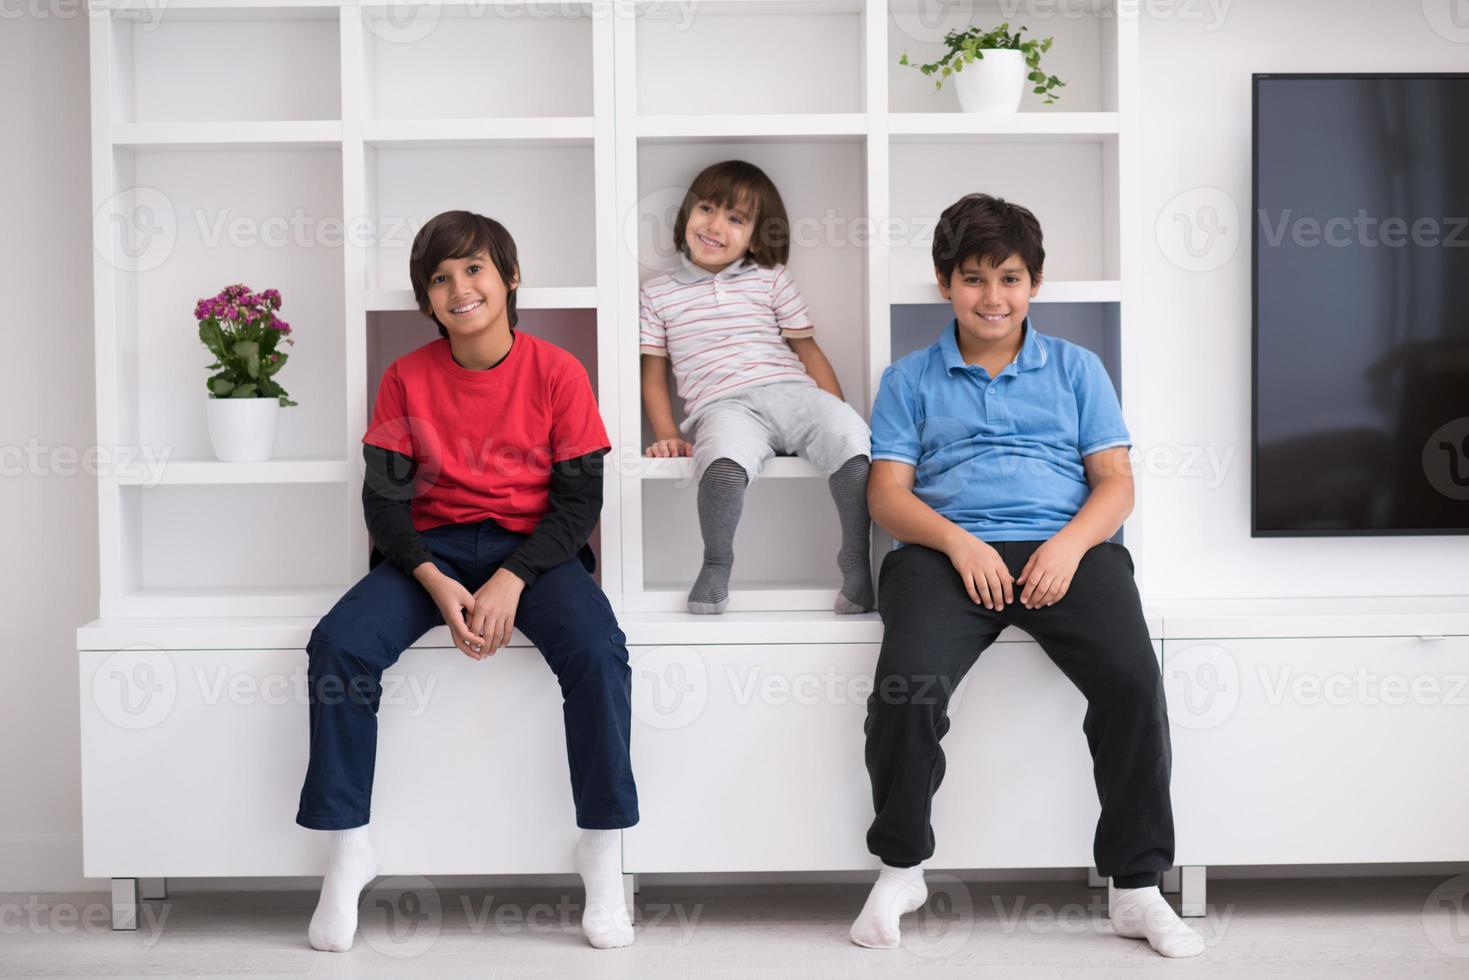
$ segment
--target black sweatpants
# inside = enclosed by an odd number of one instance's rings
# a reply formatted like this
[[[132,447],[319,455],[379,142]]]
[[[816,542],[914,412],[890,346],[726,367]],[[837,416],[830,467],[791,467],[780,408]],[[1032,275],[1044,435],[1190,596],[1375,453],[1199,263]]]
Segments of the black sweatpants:
[[[906,545],[885,555],[879,576],[879,609],[885,629],[865,726],[866,756],[876,814],[867,836],[868,849],[890,866],[911,867],[933,856],[936,844],[930,821],[931,803],[946,771],[941,741],[951,725],[946,712],[950,695],[981,654],[1007,625],[1026,631],[1088,699],[1082,727],[1092,755],[1101,811],[1093,846],[1095,868],[1119,887],[1151,886],[1173,863],[1174,835],[1170,798],[1171,746],[1162,679],[1146,627],[1129,552],[1120,544],[1105,541],[1084,553],[1066,595],[1052,606],[1028,610],[1018,602],[1024,586],[1014,586],[1015,601],[997,612],[972,601],[947,555],[924,546]],[[1013,576],[1018,576],[1041,541],[993,542]]]

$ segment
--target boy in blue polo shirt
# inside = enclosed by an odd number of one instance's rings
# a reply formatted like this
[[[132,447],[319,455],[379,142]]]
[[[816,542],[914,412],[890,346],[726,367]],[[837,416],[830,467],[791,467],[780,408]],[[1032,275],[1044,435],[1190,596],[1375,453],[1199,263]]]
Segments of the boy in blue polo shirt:
[[[1173,864],[1174,837],[1169,789],[1171,750],[1164,692],[1126,548],[1110,540],[1134,505],[1128,434],[1111,381],[1096,353],[1035,330],[1026,312],[1041,283],[1044,252],[1040,227],[1030,210],[983,194],[970,194],[945,210],[934,235],[933,257],[939,288],[955,314],[935,343],[887,367],[871,414],[872,464],[868,492],[870,514],[899,544],[882,561],[878,593],[885,630],[866,722],[866,755],[876,813],[866,841],[884,867],[850,935],[859,946],[894,949],[899,943],[899,917],[920,907],[928,896],[920,865],[935,852],[929,809],[946,767],[940,741],[949,728],[948,698],[981,653],[1010,624],[1028,632],[1089,700],[1084,723],[1102,807],[1094,841],[1095,866],[1117,889],[1108,916],[1117,935],[1144,939],[1164,957],[1201,954],[1204,941],[1176,916],[1158,889],[1159,873]]]

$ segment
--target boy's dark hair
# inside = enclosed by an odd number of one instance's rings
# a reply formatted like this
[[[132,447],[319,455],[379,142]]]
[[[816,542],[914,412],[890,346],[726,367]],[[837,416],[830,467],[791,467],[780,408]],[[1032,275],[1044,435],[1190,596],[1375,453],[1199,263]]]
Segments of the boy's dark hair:
[[[751,209],[754,224],[749,247],[750,257],[757,265],[768,268],[788,261],[790,232],[787,212],[775,185],[761,169],[747,161],[731,160],[709,166],[698,174],[686,192],[675,221],[674,240],[676,248],[687,257],[689,252],[685,236],[689,217],[694,207],[703,200],[725,208],[743,205]]]
[[[967,258],[988,259],[995,267],[1014,254],[1018,254],[1034,282],[1040,280],[1045,256],[1040,225],[1032,212],[1025,207],[982,193],[974,193],[965,196],[944,210],[935,229],[932,255],[934,266],[946,283],[951,281],[953,273]]]
[[[508,230],[496,220],[472,212],[457,210],[440,213],[424,224],[415,237],[410,252],[410,276],[418,309],[434,321],[441,337],[448,339],[448,332],[433,313],[428,294],[429,279],[443,260],[468,258],[482,251],[488,255],[507,288],[506,307],[510,327],[517,325],[516,290],[511,285],[519,271],[517,248]]]

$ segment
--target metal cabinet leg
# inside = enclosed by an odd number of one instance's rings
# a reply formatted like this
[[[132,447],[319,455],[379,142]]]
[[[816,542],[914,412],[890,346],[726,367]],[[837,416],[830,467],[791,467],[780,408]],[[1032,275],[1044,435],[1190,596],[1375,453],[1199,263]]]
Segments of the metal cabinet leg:
[[[636,884],[636,875],[629,873],[622,874],[625,901],[630,921],[636,922],[635,897],[637,889]]]
[[[1206,866],[1185,866],[1181,868],[1180,915],[1184,917],[1202,917],[1206,915]]]
[[[116,931],[136,930],[138,905],[137,878],[111,878],[111,897],[112,929]]]
[[[1097,888],[1105,887],[1108,883],[1108,879],[1102,878],[1095,867],[1088,868],[1088,887]]]
[[[159,878],[143,878],[137,879],[139,884],[139,897],[146,900],[167,899],[167,878]]]
[[[1161,891],[1168,894],[1179,893],[1181,889],[1181,868],[1177,865],[1162,873],[1161,880]]]

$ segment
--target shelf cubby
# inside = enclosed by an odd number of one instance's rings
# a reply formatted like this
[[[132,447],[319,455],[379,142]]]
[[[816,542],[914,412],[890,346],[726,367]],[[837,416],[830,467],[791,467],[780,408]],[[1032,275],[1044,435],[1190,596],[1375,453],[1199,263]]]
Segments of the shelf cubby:
[[[200,3],[171,1],[166,4],[135,5],[111,14],[111,113],[114,123],[151,124],[192,123],[238,124],[286,121],[339,121],[341,117],[340,23],[337,5],[300,2],[286,4]]]
[[[596,282],[596,236],[589,231],[594,220],[595,181],[593,172],[594,150],[591,145],[473,146],[399,146],[380,144],[366,147],[365,176],[372,226],[377,232],[368,262],[368,291],[409,289],[408,259],[413,238],[424,222],[442,211],[460,209],[484,213],[505,225],[516,239],[523,281],[529,287],[589,287]]]

